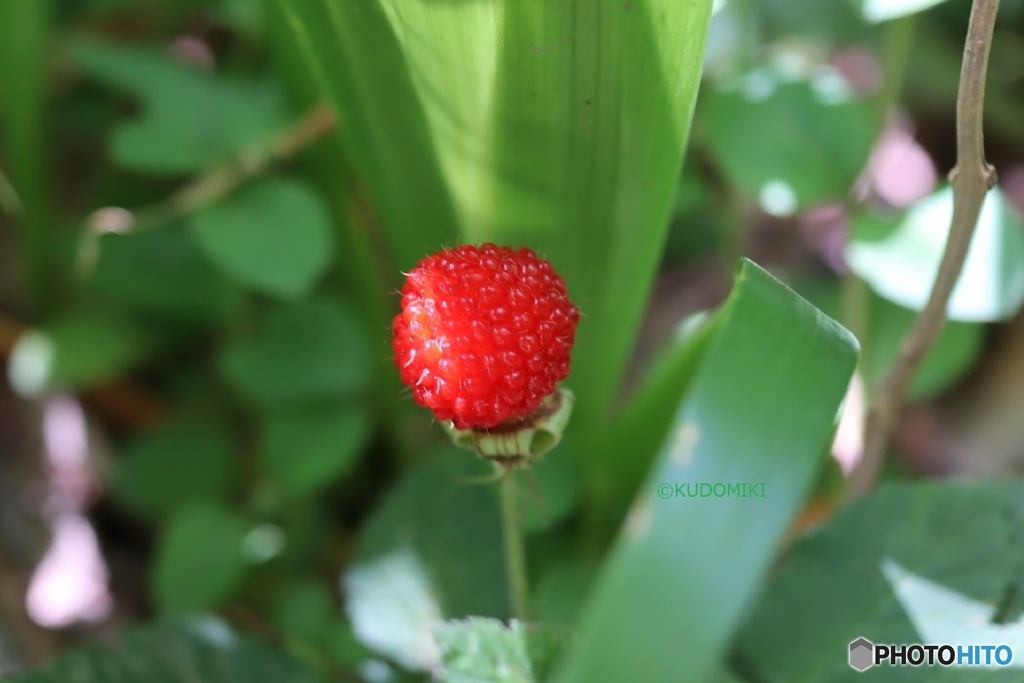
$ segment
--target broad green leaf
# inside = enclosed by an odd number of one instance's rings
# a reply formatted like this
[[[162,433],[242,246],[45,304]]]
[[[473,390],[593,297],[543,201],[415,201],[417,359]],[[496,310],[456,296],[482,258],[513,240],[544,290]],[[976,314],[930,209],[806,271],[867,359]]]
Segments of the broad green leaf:
[[[58,388],[84,389],[116,377],[141,359],[149,349],[149,340],[139,328],[126,320],[106,315],[78,311],[61,316],[41,330],[28,331],[19,338],[11,354],[9,372],[12,384],[23,395],[37,395],[49,389]]]
[[[259,404],[274,405],[310,400],[339,398],[353,395],[364,388],[369,378],[368,345],[362,323],[348,305],[324,298],[312,298],[272,310],[267,316],[262,327],[254,337],[235,341],[224,350],[220,358],[221,372],[239,392]]]
[[[223,499],[233,491],[239,476],[231,435],[221,426],[189,419],[178,419],[162,424],[152,431],[141,435],[131,442],[118,460],[113,476],[113,490],[116,496],[127,505],[151,518],[165,517],[192,501],[207,499]]]
[[[371,419],[366,409],[349,403],[332,402],[323,404],[302,405],[280,409],[270,413],[264,418],[260,451],[264,463],[272,477],[290,494],[297,496],[309,495],[344,474],[355,464],[370,436]]]
[[[305,184],[285,179],[269,179],[250,185],[220,201],[197,212],[191,222],[192,234],[199,247],[214,264],[241,283],[259,291],[286,299],[307,295],[326,270],[331,261],[334,244],[329,215],[320,197]]]
[[[340,118],[339,134],[392,246],[399,270],[409,270],[425,255],[451,243],[458,233],[458,220],[440,170],[426,121],[425,106],[413,91],[411,70],[424,67],[403,55],[380,2],[351,2],[344,0],[277,0],[295,42],[305,55],[320,88]]]
[[[473,617],[464,620],[443,622],[432,629],[441,652],[442,663],[440,669],[434,673],[434,679],[442,683],[540,683],[545,680],[547,672],[566,640],[565,634],[535,626],[530,627],[515,619],[508,625],[498,620]]]
[[[467,481],[490,472],[490,468],[470,452],[453,449],[425,454],[377,509],[362,530],[355,560],[343,577],[348,613],[356,634],[365,645],[412,669],[434,669],[440,662],[440,652],[430,630],[442,620],[470,616],[503,616],[506,610],[506,585],[495,487]]]
[[[625,524],[577,628],[577,644],[570,652],[554,681],[701,681],[718,670],[725,650],[824,460],[840,405],[856,363],[857,345],[852,336],[753,263],[741,263],[732,295],[716,316],[715,330],[661,452]],[[694,486],[698,497],[683,497]],[[699,497],[705,486],[713,495]]]
[[[860,674],[847,665],[848,644],[860,636],[877,643],[1009,644],[1016,649],[1024,634],[1024,621],[1002,625],[991,623],[1015,584],[1024,555],[1019,542],[1024,528],[1020,504],[1024,488],[1019,481],[1009,484],[953,482],[885,485],[866,499],[847,507],[826,527],[807,536],[794,547],[778,576],[769,586],[737,643],[739,658],[766,681],[857,681]],[[1010,668],[980,669],[926,667],[885,670],[893,681],[1016,681],[1022,678],[1018,668],[1024,664],[1015,658]],[[777,627],[784,618],[786,629]]]
[[[142,171],[164,174],[178,174],[200,171],[252,147],[263,144],[290,124],[279,92],[262,83],[242,82],[211,74],[173,59],[169,54],[151,49],[120,46],[93,41],[78,41],[73,45],[72,56],[75,65],[93,77],[138,99],[143,105],[142,115],[117,127],[111,141],[112,156],[123,166]]]
[[[476,2],[401,0],[355,3],[338,0],[281,0],[337,106],[363,177],[385,222],[419,237],[424,229],[457,224],[465,241],[529,244],[551,259],[567,280],[569,291],[586,315],[580,325],[571,386],[579,397],[575,420],[595,428],[603,419],[619,383],[662,250],[699,79],[711,1],[637,0],[618,2],[523,0],[480,0]],[[407,239],[398,238],[400,265],[408,264]],[[409,202],[413,187],[430,201]]]
[[[852,237],[846,248],[846,257],[851,269],[867,281],[876,292],[900,305],[917,310],[923,309],[935,279],[949,230],[953,204],[952,187],[946,187],[918,203],[898,223],[868,215],[855,224]],[[1024,299],[1024,225],[997,187],[986,197],[962,273],[950,299],[947,311],[950,320],[983,322],[1008,319],[1018,311]]]
[[[869,102],[855,99],[836,72],[828,70],[805,80],[795,80],[768,65],[749,72],[724,88],[710,89],[702,96],[696,124],[702,139],[730,182],[769,213],[777,215],[789,215],[814,204],[842,198],[847,194],[867,162],[876,131],[874,108]]]
[[[694,377],[710,340],[714,338],[717,318],[700,313],[684,322],[677,335],[647,371],[640,385],[630,399],[616,425],[610,445],[600,451],[604,457],[617,459],[615,482],[605,482],[607,487],[615,486],[616,492],[624,492],[631,498],[649,469],[673,421],[674,416]],[[622,459],[622,453],[631,453],[630,457]]]
[[[170,683],[313,683],[318,680],[295,660],[247,636],[237,634],[222,622],[210,619],[185,622],[173,622],[134,628],[123,634],[115,645],[107,647],[93,645],[76,649],[62,655],[42,670],[12,678],[9,683]]]
[[[172,225],[165,228],[126,235],[105,235],[100,239],[99,259],[87,285],[94,293],[144,312],[189,322],[209,322],[222,320],[241,304],[240,292],[215,270],[199,252],[187,234]]]
[[[865,19],[870,22],[881,22],[921,12],[944,2],[946,0],[856,0]]]
[[[157,602],[165,612],[176,613],[199,612],[216,606],[236,590],[244,577],[247,566],[243,551],[243,542],[248,529],[246,523],[235,512],[215,503],[202,501],[189,504],[179,509],[170,519],[159,541],[152,578]]]
[[[274,610],[274,619],[279,629],[284,633],[314,643],[322,644],[328,640],[337,617],[337,610],[334,597],[328,587],[322,583],[311,578],[297,580],[284,587],[276,598]]]

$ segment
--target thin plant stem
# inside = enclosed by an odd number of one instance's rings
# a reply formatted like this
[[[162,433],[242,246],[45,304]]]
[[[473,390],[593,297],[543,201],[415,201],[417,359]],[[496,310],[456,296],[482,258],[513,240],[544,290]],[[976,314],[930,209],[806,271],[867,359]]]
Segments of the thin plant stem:
[[[902,343],[896,360],[876,391],[866,420],[864,454],[850,481],[849,494],[855,496],[868,491],[873,485],[881,468],[890,436],[898,418],[907,388],[925,355],[941,332],[946,320],[946,308],[963,266],[986,194],[995,183],[995,170],[985,159],[983,139],[983,111],[987,66],[999,0],[973,0],[961,70],[957,106],[957,163],[951,174],[954,205],[947,242],[928,301]]]
[[[528,585],[527,568],[516,472],[512,470],[503,476],[499,484],[501,504],[501,510],[505,550],[506,572],[513,617],[521,621],[528,621]]]

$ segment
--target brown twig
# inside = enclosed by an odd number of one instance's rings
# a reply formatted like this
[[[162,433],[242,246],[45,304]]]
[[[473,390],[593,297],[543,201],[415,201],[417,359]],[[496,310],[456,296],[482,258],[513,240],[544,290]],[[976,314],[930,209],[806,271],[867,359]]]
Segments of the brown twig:
[[[325,103],[313,109],[294,125],[271,139],[267,144],[245,151],[237,157],[202,175],[158,203],[129,212],[119,209],[101,209],[93,213],[87,221],[78,257],[78,270],[80,275],[90,272],[97,256],[99,235],[110,232],[136,232],[162,226],[184,217],[222,198],[247,181],[264,172],[275,163],[289,159],[334,129],[337,122],[332,109]]]
[[[264,172],[274,163],[291,157],[333,129],[336,121],[333,111],[326,105],[319,105],[293,126],[279,134],[265,146],[245,151],[238,157],[215,169],[182,188],[163,201],[156,205],[135,211],[133,230],[141,230],[178,219],[220,199],[248,180]]]
[[[17,341],[28,329],[26,325],[0,311],[0,360],[4,359],[10,355]]]
[[[996,181],[995,169],[985,160],[983,141],[983,111],[987,66],[999,0],[973,0],[961,72],[957,104],[957,163],[950,175],[953,188],[954,206],[948,239],[928,301],[901,345],[897,358],[876,391],[865,425],[864,453],[861,461],[851,476],[849,490],[852,495],[862,494],[871,488],[879,472],[890,436],[900,412],[907,387],[925,354],[939,335],[945,323],[948,302],[962,270],[986,194]]]

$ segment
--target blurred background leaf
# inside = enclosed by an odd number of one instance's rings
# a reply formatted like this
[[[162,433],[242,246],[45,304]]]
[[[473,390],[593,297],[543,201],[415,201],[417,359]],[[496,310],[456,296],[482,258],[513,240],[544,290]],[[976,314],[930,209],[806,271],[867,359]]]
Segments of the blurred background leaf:
[[[240,339],[225,348],[220,360],[220,367],[225,377],[242,395],[260,405],[277,405],[307,400],[328,399],[351,396],[364,389],[369,378],[367,346],[363,331],[353,311],[344,303],[323,298],[310,299],[278,308],[268,313],[263,325],[252,338]]]
[[[952,321],[947,323],[920,365],[908,388],[908,399],[912,401],[922,400],[942,393],[960,381],[974,366],[984,350],[985,330],[980,324]],[[868,292],[866,298],[867,329],[864,335],[860,369],[871,387],[877,386],[897,356],[900,344],[910,330],[915,317],[915,312],[892,302],[873,292]],[[834,283],[819,282],[794,283],[799,292],[825,313],[838,318],[842,315],[841,291]]]
[[[224,506],[203,501],[186,504],[176,511],[164,530],[156,552],[153,579],[156,598],[162,609],[170,613],[184,613],[199,612],[212,608],[232,594],[238,587],[245,573],[246,563],[243,552],[243,543],[247,530],[246,524],[237,513]]]
[[[738,78],[730,85],[710,90],[701,102],[698,129],[702,139],[730,182],[772,215],[788,215],[830,199],[843,198],[862,170],[878,131],[872,103],[858,98],[835,69],[824,68],[812,74],[787,73],[779,67],[762,66]]]
[[[73,60],[77,67],[108,85],[126,92],[145,105],[139,117],[117,125],[109,147],[114,160],[127,168],[158,174],[178,174],[202,170],[261,142],[288,124],[279,92],[260,83],[248,83],[211,75],[194,66],[188,66],[156,51],[83,40],[73,45]]]
[[[117,646],[110,648],[95,647],[73,653],[54,662],[46,671],[12,678],[15,683],[52,683],[74,681],[84,683],[125,683],[142,680],[158,683],[184,683],[197,679],[230,683],[312,683],[317,679],[295,661],[245,636],[238,635],[221,622],[214,619],[143,627],[125,634]]]
[[[128,235],[110,235],[102,237],[98,263],[87,284],[96,295],[139,311],[194,324],[217,321],[237,310],[241,303],[240,292],[208,263],[186,233],[170,227]]]
[[[865,635],[875,642],[980,644],[1014,642],[1020,629],[993,625],[1016,579],[1022,559],[1018,544],[1022,531],[1019,509],[1020,483],[1005,486],[988,483],[949,482],[892,485],[843,511],[830,525],[798,542],[745,628],[737,646],[745,668],[773,680],[858,680],[858,673],[841,657],[829,656],[829,652],[846,652],[850,642]],[[1011,669],[915,668],[892,669],[886,679],[914,681],[1011,681],[1021,676]],[[793,598],[810,590],[818,597],[797,614],[792,611]],[[786,630],[778,629],[778,619],[785,613]]]
[[[189,502],[199,500],[225,500],[238,483],[239,475],[231,434],[222,426],[190,419],[181,419],[163,423],[151,432],[141,435],[125,449],[113,477],[114,493],[129,506],[148,517],[159,518],[169,515]]]
[[[346,402],[330,402],[305,406],[280,408],[269,412],[263,423],[261,455],[270,475],[289,493],[296,496],[309,495],[350,470],[365,447],[373,425],[366,409]]]
[[[111,380],[130,370],[149,350],[151,343],[144,332],[130,319],[105,314],[80,311],[66,314],[55,319],[44,330],[25,332],[12,350],[9,374],[12,384],[23,394],[36,396],[55,389],[83,389]]]
[[[356,555],[344,578],[348,612],[357,635],[365,645],[412,669],[432,669],[440,663],[440,652],[431,632],[434,623],[446,618],[460,618],[472,615],[503,615],[506,611],[505,578],[496,492],[493,487],[467,481],[491,470],[471,452],[446,450],[432,453],[411,469],[363,528]]]
[[[191,224],[193,236],[207,257],[228,275],[258,291],[286,299],[292,299],[308,294],[331,262],[334,241],[329,217],[319,197],[303,184],[288,180],[279,179],[263,181],[246,187],[223,201],[197,212]]]
[[[923,308],[936,274],[952,216],[952,190],[948,187],[916,204],[899,222],[869,216],[856,225],[853,238],[847,248],[847,255],[851,268],[883,296],[915,311]],[[1024,299],[1024,226],[999,189],[995,187],[986,198],[963,270],[949,303],[948,314],[951,319],[976,322],[1006,319],[1016,313]]]
[[[890,20],[920,12],[939,4],[945,0],[856,0],[866,20],[873,22],[878,22]]]

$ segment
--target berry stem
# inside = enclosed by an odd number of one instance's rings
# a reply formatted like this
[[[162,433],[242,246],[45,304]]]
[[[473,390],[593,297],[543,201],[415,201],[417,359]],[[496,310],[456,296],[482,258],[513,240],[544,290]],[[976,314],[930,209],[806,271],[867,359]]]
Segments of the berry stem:
[[[513,617],[521,621],[528,621],[528,584],[527,569],[518,491],[516,479],[517,472],[513,470],[505,474],[499,483],[505,548],[506,571]]]

